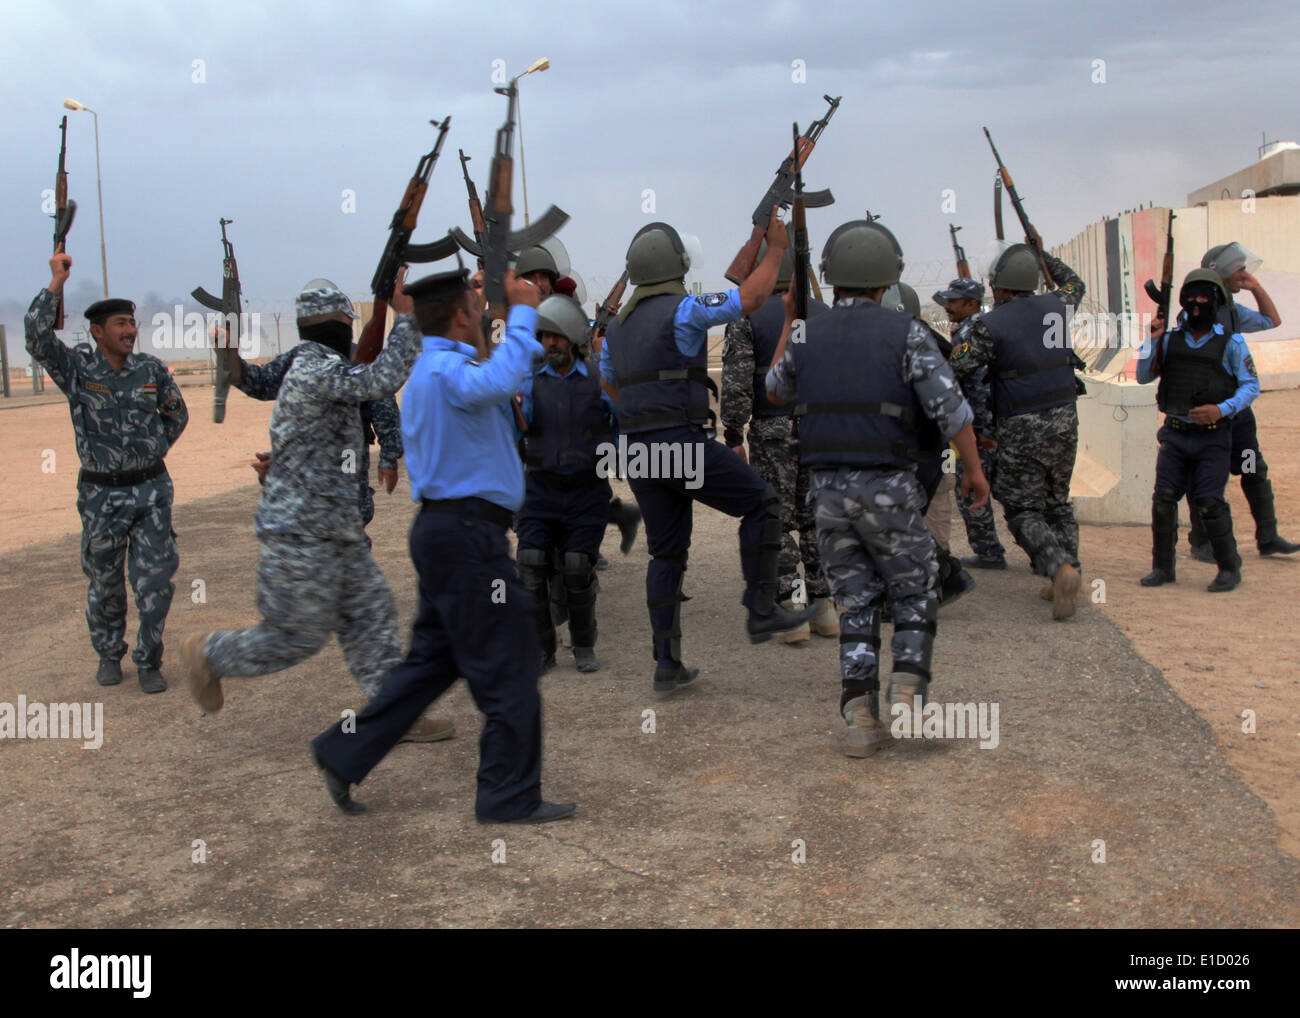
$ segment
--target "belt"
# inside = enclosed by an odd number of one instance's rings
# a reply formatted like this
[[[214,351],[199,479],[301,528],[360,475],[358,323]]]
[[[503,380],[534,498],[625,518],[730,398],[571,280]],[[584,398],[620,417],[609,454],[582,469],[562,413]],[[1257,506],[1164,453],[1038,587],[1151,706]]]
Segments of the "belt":
[[[571,474],[564,474],[538,469],[528,469],[526,476],[550,486],[562,490],[569,491],[597,486],[602,483],[605,479],[596,474],[593,467],[583,472]]]
[[[81,469],[78,478],[79,483],[90,483],[115,487],[132,486],[152,479],[164,473],[165,469],[164,463],[160,461],[152,466],[133,471],[111,472],[99,472]]]
[[[435,512],[451,514],[477,516],[499,526],[503,529],[507,529],[513,524],[514,513],[492,502],[478,498],[439,500],[422,499],[422,512]]]
[[[1175,430],[1184,432],[1199,433],[1215,431],[1222,426],[1230,425],[1231,418],[1222,418],[1213,424],[1202,424],[1187,422],[1172,416],[1166,416],[1165,424]]]

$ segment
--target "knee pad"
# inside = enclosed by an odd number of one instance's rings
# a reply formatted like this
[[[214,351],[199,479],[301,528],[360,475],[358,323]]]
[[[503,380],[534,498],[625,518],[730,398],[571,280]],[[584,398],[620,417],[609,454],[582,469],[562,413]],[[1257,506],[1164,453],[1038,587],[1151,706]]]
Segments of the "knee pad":
[[[545,587],[552,571],[552,562],[549,554],[541,549],[525,547],[517,548],[516,559],[521,579],[530,590],[539,587]]]
[[[1219,519],[1230,514],[1228,503],[1223,498],[1213,498],[1209,499],[1199,499],[1192,504],[1201,515],[1202,520],[1208,523]]]
[[[565,586],[572,590],[586,590],[594,580],[594,571],[591,557],[585,553],[577,552],[563,552],[562,570]]]

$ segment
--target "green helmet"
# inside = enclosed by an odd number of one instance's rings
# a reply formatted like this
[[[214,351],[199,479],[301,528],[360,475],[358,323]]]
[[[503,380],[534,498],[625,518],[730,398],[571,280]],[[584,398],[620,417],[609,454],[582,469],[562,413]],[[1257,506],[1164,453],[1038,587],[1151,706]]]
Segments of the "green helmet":
[[[1238,271],[1243,270],[1252,273],[1262,264],[1262,260],[1250,252],[1237,242],[1231,242],[1226,244],[1217,245],[1208,250],[1201,260],[1201,268],[1215,270],[1223,280],[1228,280]]]
[[[543,300],[537,310],[535,333],[539,335],[545,332],[553,333],[566,337],[576,349],[585,350],[589,340],[590,322],[586,314],[578,303],[570,297],[562,295],[554,295]]]
[[[794,270],[794,245],[793,231],[789,230],[789,242],[784,253],[778,270],[777,281],[777,287],[788,287],[793,278]],[[760,263],[765,256],[768,246],[765,238],[760,244],[757,259]]]
[[[992,267],[989,277],[990,286],[1010,291],[1023,292],[1031,292],[1037,289],[1041,280],[1037,257],[1032,248],[1025,243],[1011,244],[998,258]]]
[[[921,306],[919,298],[914,289],[907,284],[900,282],[889,288],[881,298],[881,305],[892,310],[896,310],[918,318],[921,312]]]
[[[1185,278],[1180,289],[1179,295],[1181,300],[1182,290],[1191,284],[1199,282],[1211,283],[1219,292],[1221,306],[1227,305],[1229,301],[1228,292],[1218,271],[1211,268],[1197,268],[1189,272]]]
[[[841,225],[829,236],[823,249],[820,266],[823,283],[848,289],[872,289],[890,286],[898,282],[904,265],[901,248],[893,234],[886,228],[878,223],[866,220],[856,220]]]
[[[516,262],[514,270],[517,276],[521,277],[534,272],[541,271],[550,275],[553,283],[559,279],[559,272],[554,258],[550,252],[541,246],[533,246],[521,252]]]
[[[636,234],[627,251],[626,262],[630,282],[634,285],[647,285],[683,279],[691,263],[681,237],[675,229],[666,223],[656,222],[644,227]]]

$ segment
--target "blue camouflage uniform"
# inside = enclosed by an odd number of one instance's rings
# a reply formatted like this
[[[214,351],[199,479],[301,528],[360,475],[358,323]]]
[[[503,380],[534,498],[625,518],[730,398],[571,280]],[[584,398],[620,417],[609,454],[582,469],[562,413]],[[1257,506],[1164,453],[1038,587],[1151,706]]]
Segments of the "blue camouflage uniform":
[[[392,395],[403,385],[422,345],[413,317],[398,315],[386,346],[373,364],[353,364],[324,343],[303,340],[295,349],[291,367],[283,378],[270,423],[271,462],[254,521],[261,551],[257,585],[262,621],[252,629],[213,633],[202,648],[213,676],[258,676],[291,667],[315,653],[332,634],[336,634],[352,675],[367,697],[373,697],[385,673],[402,658],[393,596],[369,551],[357,488],[365,447],[358,405]]]
[[[540,656],[531,596],[521,583],[509,554],[505,531],[523,501],[525,487],[511,405],[542,348],[533,336],[536,310],[518,304],[509,310],[505,340],[485,363],[477,360],[474,348],[442,337],[427,337],[404,396],[403,434],[413,499],[423,504],[410,533],[410,550],[419,578],[419,606],[407,658],[390,672],[376,696],[358,716],[353,734],[337,724],[313,741],[319,761],[352,784],[362,781],[433,701],[463,675],[486,722],[481,736],[476,813],[480,819],[509,820],[530,816],[541,802],[541,705],[538,687]]]
[[[924,323],[861,296],[838,299],[830,312],[808,323],[803,344],[788,343],[784,357],[766,374],[767,393],[785,402],[799,401],[801,462],[808,468],[822,567],[840,613],[841,711],[850,700],[865,696],[874,699],[879,683],[878,660],[883,603],[889,597],[895,629],[891,641],[894,673],[903,681],[924,686],[929,683],[932,645],[937,626],[937,546],[922,517],[927,497],[917,476],[917,463],[929,458],[920,440],[915,454],[885,453],[880,466],[853,466],[858,458],[881,459],[858,448],[858,430],[840,431],[840,442],[821,440],[810,425],[816,417],[848,404],[808,396],[808,382],[799,372],[827,371],[816,359],[831,355],[822,335],[849,330],[863,363],[829,368],[847,378],[856,370],[864,377],[885,377],[909,395],[937,428],[936,440],[947,443],[974,419],[932,331]],[[888,329],[902,332],[902,357],[894,362],[875,333]],[[859,411],[855,416],[879,419],[885,412]],[[842,451],[819,451],[829,446],[842,446]]]
[[[395,396],[390,395],[377,399],[363,402],[360,406],[364,443],[362,447],[359,490],[360,508],[363,526],[367,526],[374,516],[373,487],[369,484],[370,446],[373,440],[377,440],[380,447],[378,469],[397,470],[397,462],[403,455],[400,415]],[[263,365],[243,363],[243,379],[235,386],[250,397],[262,401],[274,400],[301,347],[297,345]]]
[[[965,500],[958,498],[957,502],[972,550],[982,559],[993,561],[1005,559],[1005,550],[997,535],[994,508],[991,500],[979,509],[971,509]],[[966,378],[961,380],[961,388],[974,416],[974,429],[978,438],[996,439],[996,428],[990,404],[991,398],[987,366],[982,366]],[[995,482],[996,472],[996,449],[986,449],[980,445],[979,456],[982,470],[991,487]],[[969,343],[970,332],[980,313],[978,312],[959,324],[951,336],[954,349]],[[959,490],[965,473],[962,460],[958,457],[956,463],[956,480]]]
[[[140,620],[132,660],[140,668],[159,669],[163,655],[163,630],[175,588],[172,579],[180,562],[172,522],[173,487],[163,459],[189,422],[187,409],[177,384],[162,361],[143,352],[128,355],[121,369],[115,372],[97,348],[85,343],[68,350],[53,333],[58,299],[47,290],[40,291],[25,316],[26,348],[68,398],[81,470],[78,480],[78,509],[83,525],[81,565],[89,581],[86,614],[92,645],[101,658],[117,661],[125,654],[126,595],[122,568],[125,562]]]

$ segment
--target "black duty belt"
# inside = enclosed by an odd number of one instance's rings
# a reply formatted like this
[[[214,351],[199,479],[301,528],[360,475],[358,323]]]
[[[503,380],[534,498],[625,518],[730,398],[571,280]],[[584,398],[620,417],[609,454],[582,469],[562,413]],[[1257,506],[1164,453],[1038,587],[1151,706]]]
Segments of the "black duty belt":
[[[1225,417],[1216,422],[1209,424],[1203,424],[1188,422],[1172,416],[1166,416],[1165,424],[1174,430],[1185,432],[1197,433],[1214,431],[1231,423],[1231,418]]]
[[[529,467],[525,476],[558,489],[567,491],[594,486],[602,483],[605,479],[596,474],[594,465],[583,471],[570,474],[565,474]]]
[[[478,498],[460,499],[440,500],[422,499],[422,511],[477,516],[506,529],[513,525],[514,513],[490,501]]]
[[[90,483],[115,487],[132,486],[152,479],[164,473],[166,468],[163,462],[158,462],[152,466],[137,470],[117,472],[99,472],[81,469],[79,473],[79,483]]]

